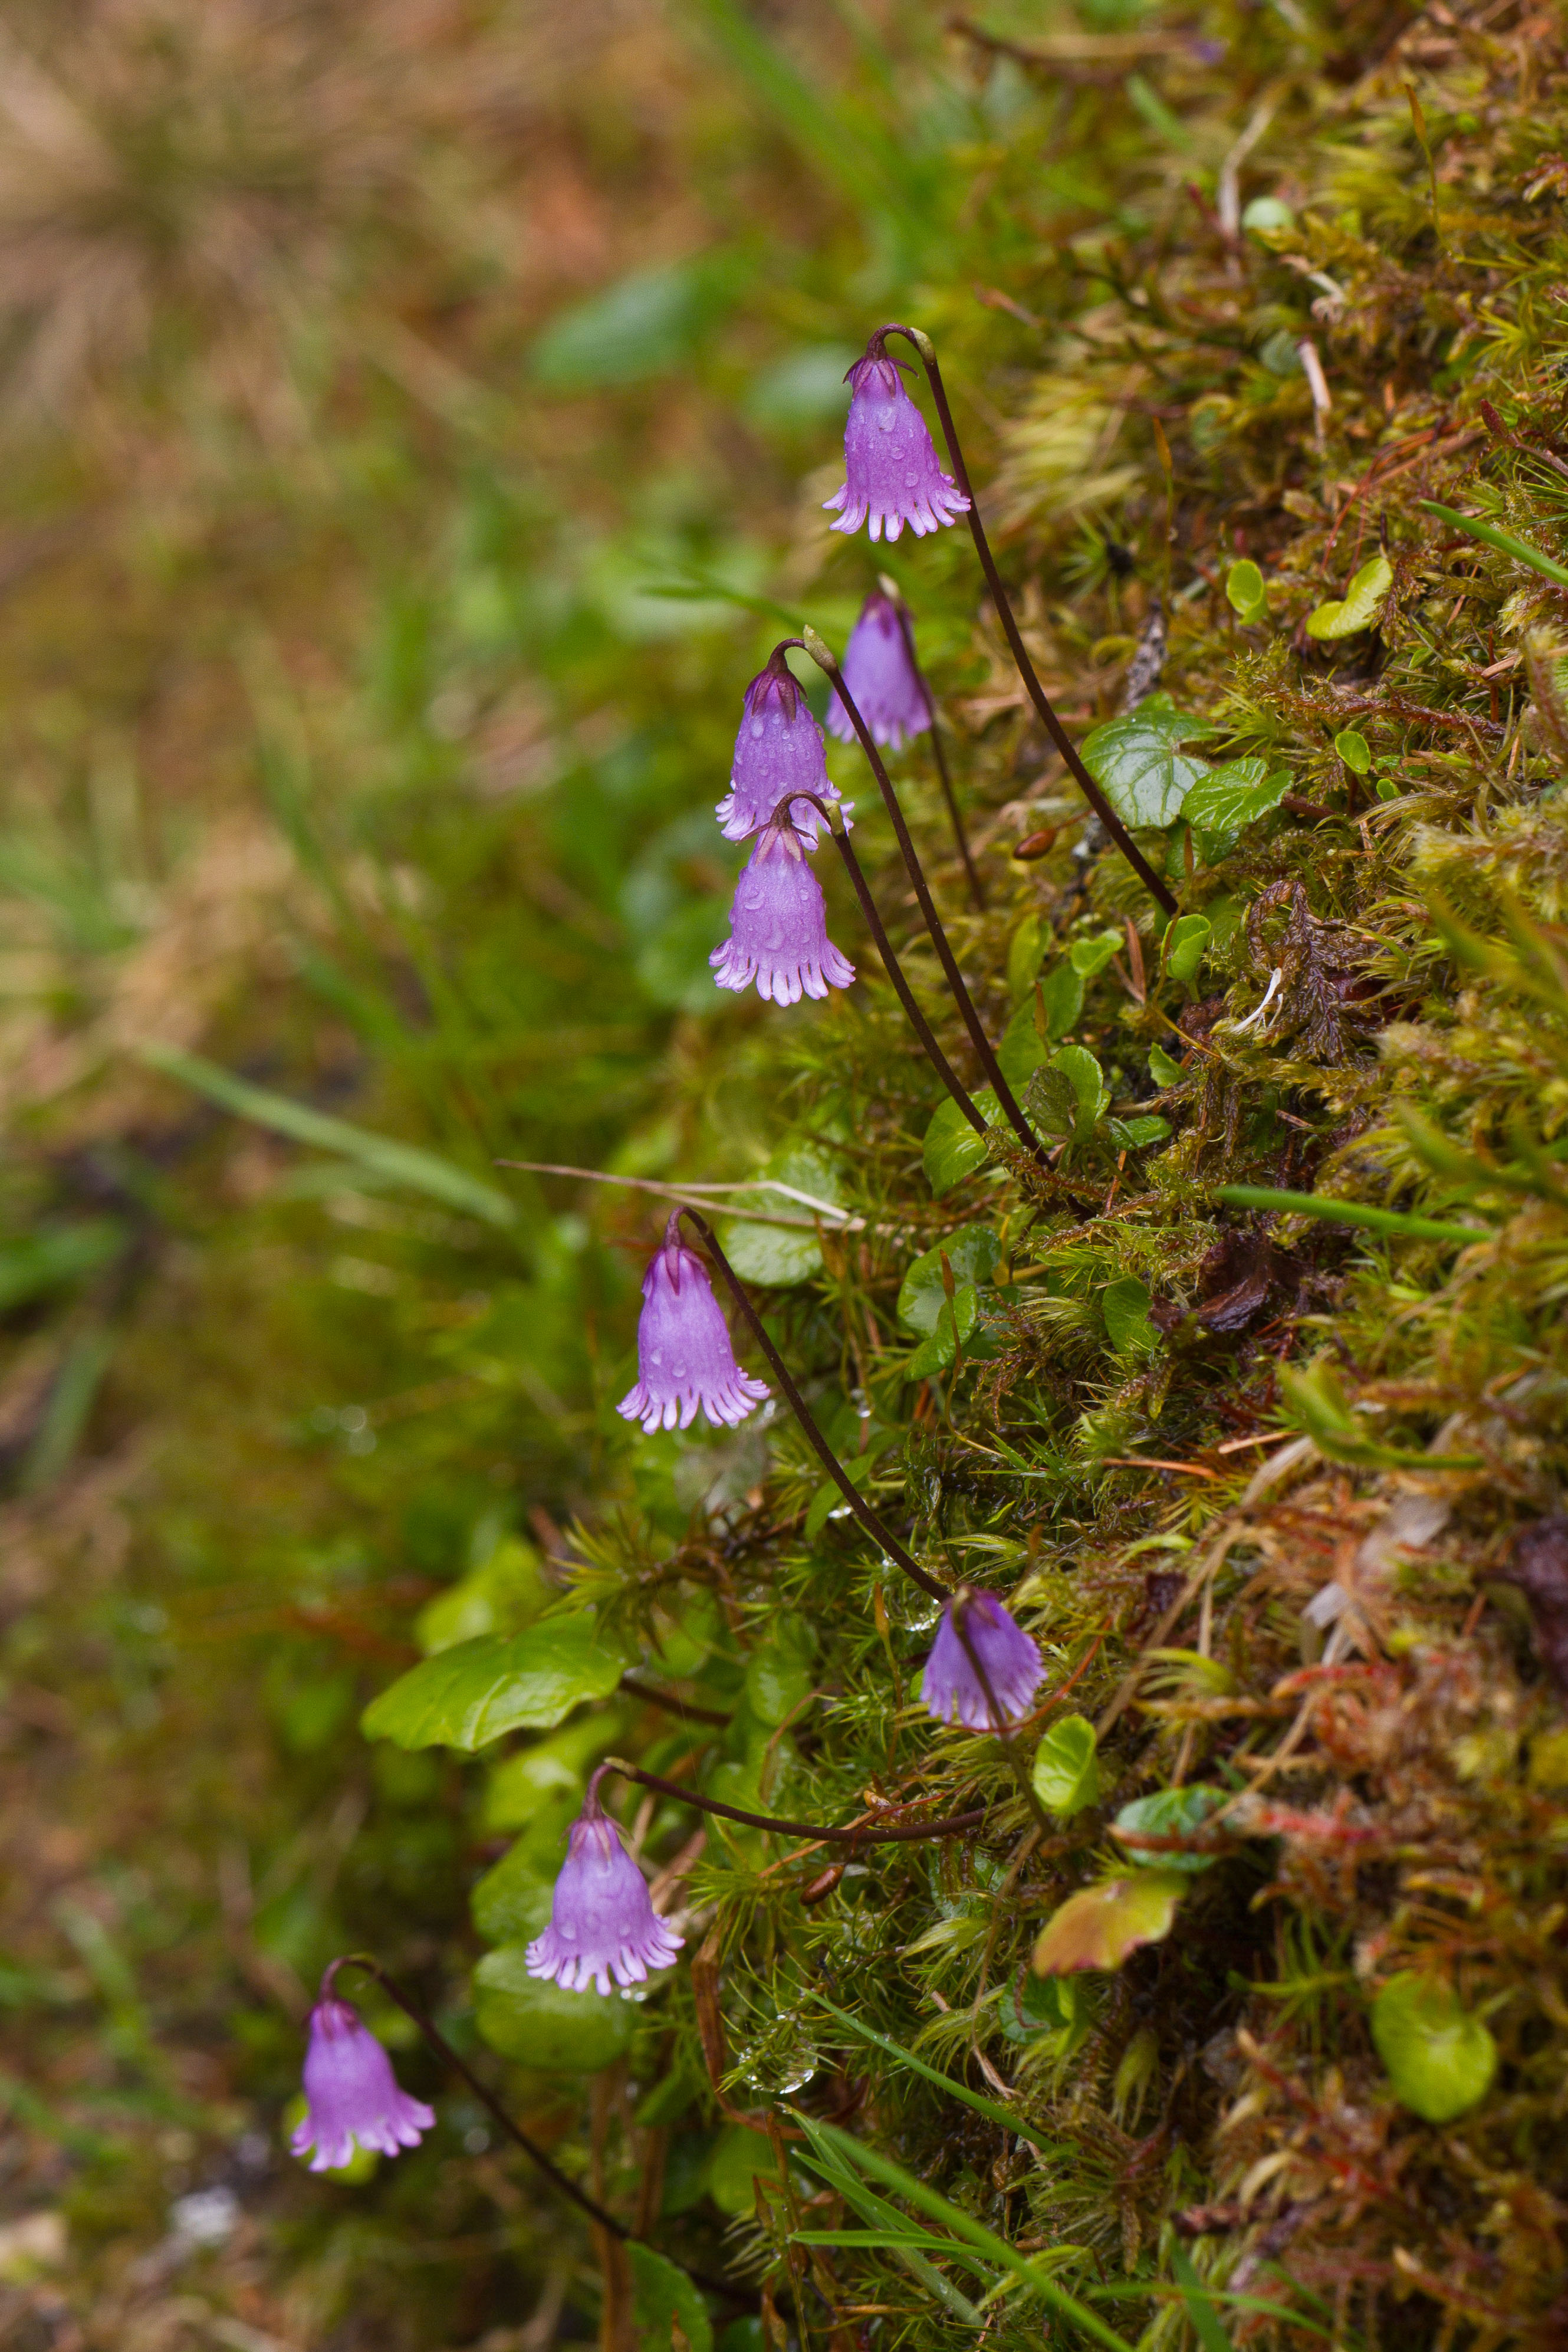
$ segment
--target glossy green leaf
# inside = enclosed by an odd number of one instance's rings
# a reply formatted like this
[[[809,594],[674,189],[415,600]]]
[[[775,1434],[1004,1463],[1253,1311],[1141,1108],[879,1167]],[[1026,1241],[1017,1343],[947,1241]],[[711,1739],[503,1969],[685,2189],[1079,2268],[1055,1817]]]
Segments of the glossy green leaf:
[[[1010,2042],[1037,2050],[1044,2043],[1058,2056],[1069,2055],[1085,2039],[1092,2021],[1092,2004],[1085,1989],[1075,1976],[1040,1978],[1029,1970],[1003,1993],[996,2012],[1000,2032]]]
[[[1343,600],[1322,603],[1309,615],[1304,625],[1307,635],[1319,641],[1335,641],[1349,637],[1372,625],[1379,614],[1393,582],[1392,565],[1385,555],[1379,553],[1356,572]]]
[[[538,1555],[532,1547],[516,1537],[505,1537],[481,1564],[426,1604],[415,1621],[414,1636],[428,1656],[480,1635],[514,1633],[534,1619],[553,1595],[544,1580]]]
[[[946,1296],[941,1259],[946,1253],[956,1285],[989,1285],[1000,1257],[1000,1244],[996,1232],[988,1225],[977,1223],[962,1227],[912,1262],[903,1280],[897,1300],[897,1317],[906,1329],[922,1333],[934,1332]]]
[[[1107,1121],[1106,1131],[1110,1139],[1118,1150],[1140,1150],[1167,1139],[1172,1131],[1170,1122],[1158,1114],[1143,1114],[1127,1120],[1113,1118]]]
[[[1159,1791],[1122,1807],[1113,1824],[1113,1834],[1121,1839],[1126,1832],[1163,1837],[1187,1837],[1197,1832],[1207,1819],[1225,1801],[1223,1791],[1200,1784]],[[1194,1874],[1210,1868],[1218,1857],[1212,1853],[1147,1850],[1132,1847],[1134,1859],[1145,1860],[1160,1870]]]
[[[550,1920],[554,1884],[522,1848],[516,1845],[476,1882],[470,1896],[470,1912],[477,1933],[488,1946],[525,1945],[538,1936]]]
[[[1225,591],[1227,598],[1232,608],[1245,623],[1266,615],[1268,607],[1264,578],[1258,563],[1249,559],[1243,559],[1230,564],[1226,577]]]
[[[1100,1801],[1096,1736],[1092,1726],[1081,1715],[1068,1715],[1051,1725],[1042,1737],[1034,1759],[1031,1777],[1035,1792],[1048,1810],[1065,1820]]]
[[[1189,985],[1196,977],[1212,934],[1212,927],[1207,918],[1195,914],[1177,918],[1166,930],[1164,960],[1166,971],[1183,986]]]
[[[779,2173],[771,2144],[765,2134],[744,2126],[731,2126],[722,2133],[709,2160],[706,2176],[706,2192],[720,2210],[732,2218],[751,2217],[755,2208],[755,2181],[759,2178],[767,2182],[778,2182]]]
[[[1083,977],[1069,960],[1056,965],[1040,984],[1040,997],[1043,1006],[1048,1037],[1054,1041],[1067,1034],[1076,1024],[1082,1011],[1085,991]]]
[[[1213,769],[1189,791],[1184,811],[1186,820],[1218,845],[1230,845],[1245,827],[1273,810],[1290,785],[1290,772],[1281,766],[1270,772],[1263,758],[1247,757]]]
[[[1051,1058],[1051,1067],[1066,1078],[1074,1097],[1073,1132],[1080,1139],[1090,1135],[1104,1112],[1110,1098],[1098,1060],[1086,1048],[1067,1044],[1058,1049]]]
[[[821,1267],[821,1242],[810,1224],[813,1213],[810,1206],[761,1181],[735,1198],[735,1205],[766,1216],[774,1214],[792,1222],[777,1225],[740,1219],[727,1219],[718,1227],[721,1244],[739,1277],[761,1286],[785,1287],[809,1278]],[[794,1145],[771,1156],[760,1176],[837,1208],[841,1202],[840,1179],[829,1155],[808,1145]]]
[[[1039,913],[1031,912],[1025,916],[1014,933],[1009,946],[1007,972],[1009,992],[1015,1003],[1029,996],[1040,969],[1045,945],[1045,933]]]
[[[1157,1086],[1163,1089],[1171,1087],[1180,1083],[1186,1075],[1182,1066],[1156,1044],[1149,1047],[1149,1072]]]
[[[361,1720],[367,1738],[388,1738],[408,1749],[443,1744],[472,1752],[517,1727],[554,1729],[578,1704],[606,1696],[617,1686],[623,1668],[621,1654],[600,1633],[592,1617],[576,1616],[544,1621],[509,1637],[484,1635],[441,1652],[407,1673],[370,1704]]]
[[[479,2034],[492,2049],[538,2073],[594,2074],[626,2054],[633,2040],[638,2014],[636,2006],[618,1994],[570,1990],[528,1975],[525,1944],[513,1944],[486,1955],[474,1971],[475,2017]]]
[[[988,1152],[983,1138],[975,1132],[956,1103],[950,1098],[939,1105],[926,1129],[924,1143],[924,1165],[933,1193],[939,1197],[968,1175],[988,1164]],[[996,1124],[1002,1115],[995,1092],[986,1089],[973,1097],[977,1110],[988,1124]]]
[[[642,2352],[674,2352],[674,2320],[689,2352],[713,2352],[713,2326],[701,2294],[686,2273],[653,2249],[633,2240],[626,2250],[632,2274],[634,2315]]]
[[[1035,1068],[1046,1060],[1051,1049],[1047,1037],[1042,1039],[1037,1025],[1036,1006],[1032,995],[1017,1010],[998,1046],[998,1058],[1006,1077],[1016,1093],[1021,1093]]]
[[[1333,749],[1345,766],[1357,775],[1366,775],[1371,766],[1371,751],[1365,739],[1358,730],[1347,729],[1337,733],[1333,740]]]
[[[1209,722],[1178,710],[1168,694],[1149,695],[1136,709],[1093,729],[1082,743],[1083,761],[1124,824],[1134,827],[1165,827],[1180,816],[1187,792],[1206,772],[1203,761],[1188,754],[1182,746],[1217,731]]]
[[[1092,979],[1104,970],[1125,944],[1123,931],[1112,930],[1074,941],[1069,949],[1069,961],[1073,971],[1084,981]]]
[[[809,1629],[799,1620],[784,1616],[774,1618],[768,1630],[768,1636],[747,1662],[745,1689],[752,1714],[763,1724],[775,1727],[784,1723],[812,1688],[812,1643]]]
[[[1188,1876],[1165,1869],[1147,1869],[1104,1880],[1070,1897],[1054,1914],[1036,1941],[1031,1966],[1040,1975],[1066,1974],[1082,1969],[1114,1972],[1136,1948],[1162,1940],[1170,1931],[1178,1904],[1190,1886]]]
[[[1451,1989],[1444,1981],[1412,1971],[1396,1975],[1379,1991],[1370,2021],[1374,2042],[1399,2102],[1428,2123],[1443,2124],[1467,2112],[1483,2098],[1494,2079],[1500,2053],[1487,2026],[1463,2010]]]

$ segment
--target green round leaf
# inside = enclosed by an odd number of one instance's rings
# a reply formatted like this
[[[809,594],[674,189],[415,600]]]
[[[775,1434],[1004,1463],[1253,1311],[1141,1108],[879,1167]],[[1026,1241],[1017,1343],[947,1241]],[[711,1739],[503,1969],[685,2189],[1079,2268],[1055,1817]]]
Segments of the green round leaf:
[[[713,2338],[711,2321],[702,2296],[685,2272],[654,2250],[633,2241],[626,2249],[632,2279],[634,2316],[642,2352],[671,2352],[674,2341],[672,2320],[679,2326],[685,2343],[692,2352],[711,2352]]]
[[[786,1287],[809,1278],[821,1267],[821,1248],[814,1230],[810,1229],[810,1207],[759,1180],[756,1186],[736,1196],[735,1205],[763,1214],[776,1214],[792,1223],[776,1225],[740,1220],[727,1221],[720,1228],[721,1244],[737,1276],[763,1286]],[[837,1175],[829,1156],[810,1147],[792,1146],[771,1156],[760,1176],[836,1207],[841,1198]]]
[[[1444,2124],[1475,2106],[1491,2085],[1498,2063],[1497,2045],[1485,2024],[1464,2012],[1451,1989],[1440,1980],[1411,1971],[1392,1978],[1376,1998],[1370,2021],[1373,2039],[1399,2103],[1429,2123]]]
[[[1333,749],[1345,766],[1357,775],[1366,775],[1371,766],[1371,751],[1364,736],[1357,730],[1348,729],[1337,733],[1333,740]]]
[[[1265,583],[1260,570],[1255,562],[1245,559],[1231,564],[1227,574],[1225,588],[1228,602],[1244,621],[1267,613]]]
[[[1204,1821],[1225,1801],[1222,1790],[1200,1785],[1163,1790],[1127,1804],[1117,1813],[1112,1833],[1120,1837],[1126,1832],[1166,1837],[1185,1837],[1197,1832]],[[1215,1853],[1167,1852],[1149,1849],[1145,1857],[1162,1870],[1191,1874],[1208,1869],[1218,1857]],[[1134,1849],[1143,1858],[1145,1850]]]
[[[1374,624],[1392,584],[1393,572],[1388,558],[1380,553],[1359,570],[1352,581],[1343,601],[1321,604],[1306,619],[1306,634],[1318,641],[1336,641],[1357,634]]]
[[[1069,1715],[1052,1725],[1042,1738],[1034,1760],[1032,1777],[1034,1790],[1047,1809],[1065,1820],[1100,1799],[1096,1738],[1093,1727],[1081,1715]]]
[[[1145,1353],[1155,1344],[1155,1335],[1148,1318],[1152,1295],[1136,1276],[1127,1276],[1107,1286],[1101,1296],[1101,1307],[1111,1344],[1118,1353]]]
[[[1206,917],[1195,914],[1178,918],[1166,932],[1166,971],[1179,982],[1186,986],[1195,978],[1212,934],[1212,926]]]
[[[710,2157],[706,2180],[707,2193],[723,2212],[736,2218],[751,2215],[755,2207],[754,2181],[758,2177],[775,2182],[779,2177],[771,2144],[766,2135],[744,2126],[731,2126],[722,2134]]]
[[[941,1260],[946,1253],[956,1286],[990,1284],[1000,1255],[1000,1244],[993,1228],[979,1223],[962,1227],[911,1263],[897,1297],[897,1317],[905,1328],[926,1335],[934,1331],[946,1298]]]
[[[940,1104],[926,1129],[924,1144],[924,1165],[934,1195],[939,1196],[988,1162],[988,1154],[984,1138],[974,1131],[956,1102],[950,1098]],[[986,1089],[973,1097],[977,1113],[988,1123],[997,1123],[1001,1118],[999,1103],[993,1090]]]
[[[541,1933],[550,1919],[553,1897],[553,1881],[541,1874],[531,1854],[516,1845],[476,1882],[470,1898],[470,1911],[477,1933],[487,1945],[525,1945]]]
[[[1182,744],[1215,732],[1209,722],[1179,711],[1168,695],[1152,694],[1131,711],[1093,729],[1082,744],[1082,760],[1124,824],[1135,827],[1165,827],[1181,814],[1186,792],[1206,772],[1202,762],[1184,752]]]
[[[588,1615],[547,1620],[507,1638],[485,1634],[441,1652],[400,1678],[366,1707],[361,1725],[369,1738],[390,1738],[404,1748],[445,1745],[472,1752],[516,1727],[555,1728],[579,1703],[606,1696],[619,1685],[623,1662]]]
[[[528,1976],[525,1944],[511,1944],[487,1955],[479,1963],[474,1977],[476,2021],[481,2036],[493,2049],[538,2073],[593,2074],[627,2053],[638,2021],[635,2005],[617,1994],[602,1997],[595,1991],[565,1990],[555,1984]]]
[[[1083,977],[1070,960],[1054,966],[1050,975],[1041,982],[1040,994],[1044,1011],[1048,1037],[1053,1041],[1064,1036],[1076,1024],[1082,1011],[1085,992]]]

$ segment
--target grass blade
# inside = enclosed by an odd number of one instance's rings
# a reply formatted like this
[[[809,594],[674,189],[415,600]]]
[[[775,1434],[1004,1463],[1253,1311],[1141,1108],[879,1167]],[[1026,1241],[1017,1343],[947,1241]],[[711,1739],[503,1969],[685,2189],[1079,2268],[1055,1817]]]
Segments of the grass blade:
[[[1568,570],[1527,541],[1478,518],[1469,517],[1436,501],[1422,499],[1416,503],[1444,522],[1521,563],[1559,585],[1568,585]]]
[[[819,2133],[843,2158],[894,2189],[918,2209],[1021,2280],[1040,2299],[1111,2352],[1133,2352],[1133,2347],[1088,2305],[1045,2276],[1010,2244],[888,2158],[834,2126],[817,2124],[812,2132],[813,2145]]]
[[[1048,2138],[1019,2119],[1016,2113],[985,2095],[977,2094],[914,2055],[903,2046],[841,2010],[818,1990],[816,1997],[832,2016],[863,2040],[941,2089],[944,2093],[1026,2141],[1045,2155],[1062,2153],[1061,2143]]]
[[[516,1222],[517,1207],[505,1195],[434,1153],[370,1132],[241,1079],[218,1066],[164,1044],[147,1042],[134,1048],[141,1061],[183,1083],[223,1108],[304,1144],[340,1155],[388,1181],[403,1184],[447,1206],[501,1227]]]
[[[1204,2352],[1233,2352],[1229,2337],[1218,2319],[1215,2305],[1185,2250],[1178,2245],[1172,2247],[1172,2269],[1185,2303],[1187,2315]]]
[[[1271,1209],[1281,1213],[1313,1216],[1321,1220],[1417,1238],[1446,1240],[1469,1244],[1494,1238],[1488,1230],[1317,1195],[1251,1185],[1226,1185],[1216,1188],[1214,1197],[1227,1205]]]
[[[906,2217],[873,2191],[821,2140],[821,2128],[812,2119],[802,2116],[799,2118],[805,2129],[814,2153],[802,2159],[843,2197],[847,2204],[865,2221],[886,2231],[890,2251],[904,2269],[961,2324],[977,2329],[984,2324],[981,2313],[919,2250],[925,2233],[911,2228]]]

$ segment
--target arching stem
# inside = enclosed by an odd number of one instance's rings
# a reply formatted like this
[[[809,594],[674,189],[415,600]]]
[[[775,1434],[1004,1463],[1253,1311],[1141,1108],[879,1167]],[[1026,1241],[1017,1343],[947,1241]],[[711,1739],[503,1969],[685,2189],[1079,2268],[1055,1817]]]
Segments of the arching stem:
[[[819,634],[808,626],[804,634],[805,649],[829,677],[853,727],[883,796],[920,908],[958,1011],[1001,1108],[1024,1147],[1036,1158],[1043,1160],[1042,1148],[1028,1124],[988,1038],[955,958],[932,898],[895,793],[878,750],[844,681],[836,657]]]
[[[909,613],[896,583],[886,575],[881,575],[881,584],[894,608],[912,670],[917,681],[927,710],[932,752],[959,856],[964,866],[976,909],[983,913],[987,903],[984,888],[971,854],[943,745],[935,698],[916,653]]]
[[[414,2024],[441,2060],[462,2079],[509,2138],[516,2143],[555,2188],[596,2223],[623,2242],[632,2235],[626,2227],[559,2169],[515,2121],[448,2042],[421,2007],[405,1993],[379,1961],[370,1955],[351,1954],[332,1961],[322,1979],[322,1998],[330,1998],[331,1982],[340,1969],[354,1968],[371,1976]]]
[[[967,518],[976,550],[997,614],[1025,689],[1051,740],[1079,787],[1114,843],[1167,917],[1177,913],[1176,898],[1142,854],[1087,768],[1050,701],[1025,646],[989,546],[950,409],[933,343],[921,331],[891,322],[871,339],[873,350],[881,339],[894,333],[910,341],[922,362],[944,434],[956,487],[969,499]]]
[[[792,793],[781,799],[773,813],[772,823],[787,822],[789,811],[798,800],[810,803],[826,823],[854,889],[867,925],[903,1009],[936,1070],[970,1126],[983,1136],[987,1122],[953,1070],[913,995],[884,929],[862,870],[850,843],[841,805],[810,793]]]
[[[690,1206],[679,1206],[670,1219],[668,1232],[673,1238],[683,1217],[695,1227],[725,1279],[732,1296],[810,1443],[856,1517],[890,1559],[928,1596],[946,1603],[948,1590],[919,1566],[861,1496],[831,1449],[807,1403],[705,1218]]]
[[[873,1843],[907,1843],[959,1835],[982,1825],[988,1814],[984,1807],[932,1822],[879,1828],[873,1824],[828,1825],[755,1813],[713,1800],[693,1790],[649,1772],[612,1756],[597,1767],[590,1785],[591,1791],[604,1773],[611,1772],[701,1811],[750,1827],[811,1840],[856,1846]]]

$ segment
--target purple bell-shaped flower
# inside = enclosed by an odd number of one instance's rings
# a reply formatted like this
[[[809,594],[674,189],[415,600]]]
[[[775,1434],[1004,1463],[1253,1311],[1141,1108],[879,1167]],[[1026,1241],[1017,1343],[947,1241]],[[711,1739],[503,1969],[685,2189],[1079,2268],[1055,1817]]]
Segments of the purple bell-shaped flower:
[[[709,958],[718,987],[739,992],[755,981],[759,995],[780,1004],[795,1003],[804,994],[825,999],[830,986],[847,987],[855,980],[854,969],[827,938],[825,898],[795,826],[782,821],[763,829],[738,881],[731,910],[731,935]]]
[[[986,1592],[959,1593],[948,1601],[923,1673],[922,1699],[929,1714],[943,1724],[956,1721],[971,1731],[999,1730],[1029,1715],[1045,1667],[1036,1643],[1020,1628],[1002,1603]],[[963,1629],[975,1655],[972,1659],[954,1619],[956,1611],[963,1610]],[[1003,1720],[996,1721],[984,1683],[988,1681]],[[976,1658],[984,1671],[984,1681],[976,1669]]]
[[[639,1379],[617,1408],[623,1418],[639,1421],[648,1434],[659,1428],[689,1427],[700,1407],[713,1426],[737,1424],[770,1393],[766,1385],[738,1370],[725,1318],[715,1297],[703,1259],[679,1243],[677,1211],[644,1275],[638,1335]]]
[[[925,421],[904,386],[899,363],[887,357],[882,335],[873,335],[863,358],[847,372],[852,393],[844,439],[847,482],[824,507],[841,513],[832,530],[851,533],[868,521],[871,540],[896,541],[905,522],[920,536],[952,522],[971,502],[941,468]]]
[[[826,772],[822,734],[779,650],[747,687],[736,742],[729,791],[715,811],[726,839],[746,839],[768,823],[786,793],[810,793],[831,802],[841,797]],[[792,821],[808,840],[815,841],[823,820],[809,802],[798,802],[792,808]]]
[[[302,2073],[308,2110],[292,2137],[291,2153],[301,2158],[313,2149],[311,2171],[335,2170],[350,2163],[357,2146],[390,2156],[414,2146],[436,2120],[432,2107],[401,2091],[383,2047],[365,2027],[353,2005],[336,1997],[330,1988],[335,1962],[324,1977],[320,2000],[308,2017],[308,2045]]]
[[[905,740],[931,728],[932,715],[925,686],[912,657],[906,625],[893,599],[878,588],[869,594],[849,638],[841,667],[843,678],[874,742],[898,750]],[[855,731],[836,690],[828,704],[827,727],[838,740],[851,741]]]
[[[646,1980],[650,1969],[670,1965],[683,1943],[654,1913],[646,1880],[623,1848],[616,1824],[604,1814],[597,1795],[597,1773],[591,1782],[583,1810],[569,1834],[569,1852],[555,1885],[550,1924],[528,1948],[527,1961],[529,1976],[557,1981],[563,1989],[585,1990],[592,1981],[601,1994],[609,1994],[611,1976],[622,1987]]]

